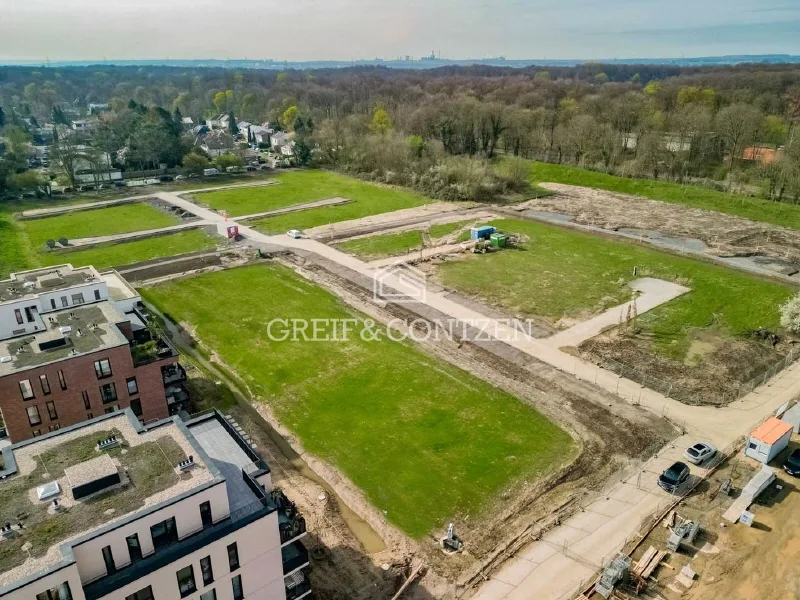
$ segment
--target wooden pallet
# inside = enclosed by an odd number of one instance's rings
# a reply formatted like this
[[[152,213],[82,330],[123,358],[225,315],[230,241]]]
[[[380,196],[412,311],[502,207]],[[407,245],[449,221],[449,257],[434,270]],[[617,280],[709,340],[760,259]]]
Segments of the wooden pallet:
[[[635,565],[633,571],[634,576],[642,580],[647,580],[663,560],[667,553],[666,551],[659,551],[654,546],[650,546],[639,561]]]

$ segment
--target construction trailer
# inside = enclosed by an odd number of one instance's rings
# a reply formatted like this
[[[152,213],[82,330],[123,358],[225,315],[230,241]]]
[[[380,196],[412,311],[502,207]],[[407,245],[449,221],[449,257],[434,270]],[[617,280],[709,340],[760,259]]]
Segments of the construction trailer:
[[[496,228],[492,226],[485,225],[483,226],[478,226],[470,228],[470,240],[489,239],[492,234],[496,232]]]
[[[508,242],[507,236],[501,233],[494,232],[490,236],[490,243],[494,246],[500,248],[506,247]]]
[[[793,430],[793,425],[775,417],[771,417],[750,433],[745,446],[745,455],[766,465],[788,446]]]

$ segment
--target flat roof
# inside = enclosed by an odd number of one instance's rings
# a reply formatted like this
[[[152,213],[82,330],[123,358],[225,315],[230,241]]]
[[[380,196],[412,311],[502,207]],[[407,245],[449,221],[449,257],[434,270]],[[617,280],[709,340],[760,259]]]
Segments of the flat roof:
[[[0,377],[33,368],[110,348],[126,345],[130,343],[115,324],[127,321],[125,316],[119,313],[109,301],[103,301],[75,308],[69,308],[59,311],[44,314],[40,317],[49,329],[33,334],[0,341]]]
[[[61,265],[11,274],[8,279],[0,281],[0,303],[13,302],[28,297],[33,298],[43,293],[52,292],[99,280],[101,275],[92,265],[79,268],[75,268],[70,264]]]
[[[19,551],[5,552],[0,556],[0,588],[12,585],[43,570],[54,567],[66,558],[62,552],[69,541],[76,541],[123,520],[147,513],[159,505],[219,479],[218,470],[206,463],[204,453],[184,426],[170,418],[148,428],[142,427],[129,408],[11,446],[6,451],[12,453],[15,472],[0,481],[0,522],[18,522],[20,513],[25,513],[22,530],[14,529],[15,535],[1,544],[14,544]],[[105,492],[104,503],[76,501],[68,491],[74,487],[111,473],[125,473],[123,484]],[[62,488],[59,495],[39,502],[35,487],[56,480]],[[97,441],[110,435],[116,435],[122,444],[108,450],[96,450]],[[190,455],[194,457],[195,467],[179,474],[174,466]],[[70,516],[52,512],[51,504],[55,497]],[[26,543],[34,544],[29,555],[20,548]],[[54,520],[65,518],[62,527],[54,526]]]
[[[101,279],[107,283],[109,298],[114,301],[133,300],[140,299],[140,295],[136,291],[116,270],[111,270],[100,273]]]
[[[788,432],[793,430],[792,424],[781,420],[775,417],[771,417],[754,430],[749,436],[766,444],[773,444],[783,437]]]

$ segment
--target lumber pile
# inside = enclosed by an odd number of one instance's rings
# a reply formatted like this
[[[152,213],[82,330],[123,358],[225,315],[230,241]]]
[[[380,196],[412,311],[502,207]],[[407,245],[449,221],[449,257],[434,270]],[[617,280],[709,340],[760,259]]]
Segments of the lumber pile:
[[[633,575],[639,579],[645,581],[649,578],[665,557],[667,553],[666,551],[660,551],[651,545],[641,558],[635,565],[633,571]]]

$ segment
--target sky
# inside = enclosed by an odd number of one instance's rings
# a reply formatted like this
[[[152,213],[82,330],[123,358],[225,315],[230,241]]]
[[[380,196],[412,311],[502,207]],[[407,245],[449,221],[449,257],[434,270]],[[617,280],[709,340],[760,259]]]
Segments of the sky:
[[[0,60],[188,59],[192,58],[306,60],[390,59],[407,55],[418,57],[435,52],[445,58],[459,59],[504,56],[509,59],[586,59],[690,57],[735,54],[800,54],[800,0],[224,0],[0,0]]]

